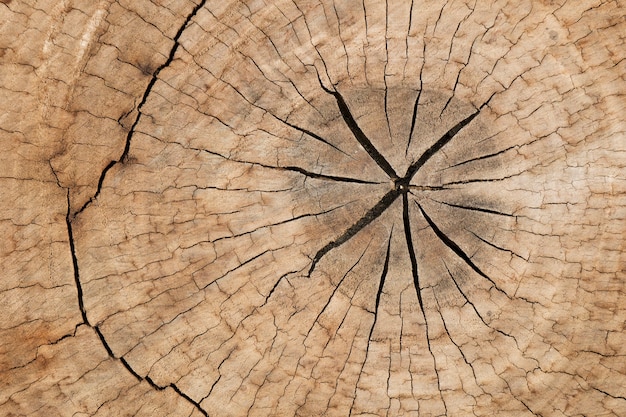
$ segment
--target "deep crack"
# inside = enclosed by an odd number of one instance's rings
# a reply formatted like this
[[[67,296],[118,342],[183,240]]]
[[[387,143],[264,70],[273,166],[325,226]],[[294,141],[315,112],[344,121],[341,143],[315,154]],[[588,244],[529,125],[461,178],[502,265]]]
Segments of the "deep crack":
[[[343,97],[338,91],[327,89],[320,80],[321,88],[327,93],[332,95],[336,101],[340,112],[343,118],[345,123],[351,131],[356,139],[363,148],[370,156],[375,163],[388,175],[390,179],[394,180],[398,178],[398,176],[393,168],[380,152],[376,148],[361,129],[351,113],[348,106]]]
[[[317,251],[312,260],[307,276],[310,276],[319,262],[327,253],[343,244],[380,216],[401,194],[403,199],[403,220],[413,272],[418,299],[423,311],[423,304],[420,293],[415,254],[410,234],[410,221],[408,205],[408,194],[413,190],[434,190],[445,189],[445,187],[411,185],[410,182],[423,165],[454,138],[461,130],[472,122],[488,104],[493,94],[486,102],[464,119],[457,123],[432,145],[414,162],[410,165],[404,177],[399,178],[393,168],[359,127],[342,95],[338,91],[329,89],[325,87],[318,75],[318,80],[323,90],[334,97],[345,123],[350,129],[357,140],[370,156],[388,175],[393,183],[392,190],[388,192],[367,212],[335,240],[328,243]],[[418,204],[421,211],[439,238],[476,271],[495,285],[492,279],[485,275],[454,242],[438,229],[426,215]],[[413,111],[409,141],[413,136],[421,90],[417,96]],[[495,214],[505,214],[492,210],[475,207],[448,204],[455,207]]]
[[[374,206],[359,219],[341,235],[335,240],[330,242],[320,249],[315,255],[313,259],[309,270],[307,274],[310,277],[319,261],[329,252],[333,249],[342,245],[368,225],[373,221],[382,215],[385,210],[392,204],[400,194],[399,192],[394,189],[386,193],[376,205]]]
[[[154,383],[149,376],[141,377],[123,357],[116,357],[98,325],[94,325],[89,322],[84,304],[84,299],[72,226],[73,219],[96,199],[101,191],[104,180],[111,168],[117,164],[126,160],[130,149],[131,141],[133,135],[142,115],[141,109],[146,102],[156,82],[161,71],[169,66],[173,60],[179,45],[179,39],[193,18],[205,4],[207,0],[203,0],[195,6],[173,38],[174,44],[166,61],[156,69],[147,87],[137,108],[137,115],[127,135],[124,149],[118,160],[110,161],[102,172],[100,176],[95,194],[72,216],[71,210],[70,189],[67,187],[67,201],[66,224],[77,293],[78,304],[83,322],[94,330],[110,358],[119,360],[123,365],[136,379],[146,381],[154,389],[161,390],[170,387],[181,397],[191,404],[203,415],[208,417],[208,414],[199,404],[173,384],[161,387]]]
[[[137,115],[127,134],[124,148],[122,153],[118,159],[110,161],[106,166],[100,175],[95,193],[81,208],[74,213],[75,216],[85,210],[100,194],[106,175],[113,167],[119,163],[124,163],[128,156],[130,150],[131,142],[133,136],[136,128],[143,114],[142,109],[151,93],[161,71],[165,69],[171,64],[180,45],[179,40],[185,30],[201,8],[206,4],[206,0],[201,0],[193,9],[187,17],[175,35],[173,39],[174,44],[165,62],[158,67],[154,72],[151,79],[146,88],[140,102],[137,107]]]

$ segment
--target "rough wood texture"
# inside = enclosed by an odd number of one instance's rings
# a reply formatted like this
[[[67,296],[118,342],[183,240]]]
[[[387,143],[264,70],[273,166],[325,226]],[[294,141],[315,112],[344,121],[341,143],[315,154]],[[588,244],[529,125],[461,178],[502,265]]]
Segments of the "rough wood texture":
[[[4,146],[0,161],[0,267],[0,415],[343,416],[413,415],[426,416],[626,416],[626,117],[626,5],[621,1],[303,1],[71,1],[1,0],[0,5],[0,135]]]

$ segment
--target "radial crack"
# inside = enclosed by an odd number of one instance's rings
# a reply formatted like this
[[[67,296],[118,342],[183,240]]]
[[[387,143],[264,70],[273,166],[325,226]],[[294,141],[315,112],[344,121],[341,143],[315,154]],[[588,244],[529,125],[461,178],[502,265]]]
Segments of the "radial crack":
[[[333,144],[329,141],[323,138],[317,134],[313,132],[282,119],[268,112],[275,118],[291,128],[292,128],[313,138],[318,141],[323,143],[348,156],[350,155],[338,147]]]
[[[223,79],[218,77],[209,70],[198,63],[199,66],[205,70],[215,78],[227,85],[246,102],[252,106],[268,114],[275,119],[289,127],[311,137],[317,141],[325,144],[347,156],[352,157],[348,153],[338,147],[319,135],[307,129],[291,123],[286,120],[276,115],[267,109],[257,104],[245,95],[231,83]]]
[[[512,339],[518,346],[517,341],[512,335],[490,325],[481,314],[478,310],[475,304],[470,300],[465,292],[461,288],[456,279],[448,267],[444,260],[443,262],[444,266],[447,271],[449,276],[453,282],[456,288],[466,301],[466,304],[469,304],[474,311],[477,316],[486,327],[508,338]]]
[[[438,140],[420,156],[417,161],[410,165],[405,176],[410,181],[420,168],[437,152],[441,149],[455,137],[459,131],[469,124],[482,110],[489,102],[491,98],[490,98],[474,112],[464,119],[459,122],[450,129]]]
[[[501,247],[483,238],[477,234],[470,230],[467,230],[478,239],[485,243],[486,244],[498,250],[510,253],[512,255],[520,259],[524,260],[528,262],[529,258],[525,258],[513,251],[512,250]]]
[[[234,239],[244,236],[253,234],[259,230],[278,226],[310,217],[322,216],[340,208],[342,208],[349,204],[354,201],[338,205],[329,209],[317,212],[311,213],[305,213],[294,217],[263,225],[250,230],[235,234],[231,235],[223,236],[211,241],[203,241],[205,242],[216,243],[223,240]]]
[[[405,152],[405,157],[408,153],[415,127],[418,113],[418,108],[421,94],[423,90],[420,88],[417,95],[414,105],[413,110],[410,130],[406,147]],[[420,80],[421,78],[421,70],[420,72]]]
[[[448,338],[456,348],[462,357],[467,366],[468,365],[472,372],[474,380],[481,391],[485,393],[484,389],[480,386],[475,370],[471,362],[467,358],[461,347],[453,338],[451,333],[448,328],[445,320],[441,311],[439,301],[436,292],[433,292],[437,306],[437,311],[439,315],[446,334],[447,334]]]
[[[460,166],[466,164],[482,160],[487,159],[501,155],[508,151],[516,148],[518,146],[511,146],[496,152],[476,157],[468,159],[458,163],[451,165],[447,168],[445,169],[448,169]]]
[[[351,267],[347,270],[339,281],[335,286],[323,308],[321,310],[316,317],[307,333],[308,336],[310,334],[315,324],[319,321],[321,316],[327,309],[336,293],[339,289],[345,279],[360,262],[369,248],[371,243],[371,240],[365,248],[359,257]]]
[[[430,200],[452,207],[466,210],[473,211],[497,215],[509,217],[516,217],[515,215],[494,210],[484,208],[480,207],[468,206],[455,204],[433,199]]]
[[[363,180],[355,178],[349,177],[329,175],[320,174],[309,171],[299,167],[293,166],[288,166],[284,167],[277,167],[280,169],[297,172],[311,178],[340,182],[344,182],[364,184],[379,184],[379,182]],[[261,166],[268,167],[263,165]]]
[[[443,187],[448,187],[456,185],[463,185],[472,183],[491,182],[495,182],[504,181],[511,178],[521,175],[525,172],[524,171],[506,176],[499,178],[491,178],[481,179],[479,178],[463,180],[453,181],[442,184]]]
[[[466,303],[470,305],[481,321],[488,327],[490,327],[486,322],[480,313],[477,309],[474,303],[469,299],[467,295],[462,289],[458,283],[456,279],[448,267],[448,266],[445,261],[442,260],[443,264],[447,271],[449,276],[457,289],[466,301]]]
[[[417,297],[422,313],[425,319],[425,313],[419,281],[418,266],[411,234],[409,211],[408,198],[407,194],[403,192],[403,220],[405,236],[411,265],[412,276]]]
[[[322,89],[326,92],[334,97],[344,121],[351,131],[356,139],[377,165],[392,179],[397,179],[398,176],[393,168],[380,152],[374,146],[361,129],[351,113],[348,106],[343,97],[338,91],[326,88],[323,83],[319,80]]]
[[[243,160],[232,158],[221,153],[205,149],[189,147],[189,149],[210,154],[231,162],[254,165],[269,169],[297,172],[307,177],[323,180],[342,182],[365,184],[380,184],[376,181],[370,181],[349,177],[330,175],[323,174],[312,172],[297,166],[278,166]]]
[[[370,331],[370,335],[368,340],[371,340],[371,336],[377,320],[378,311],[379,309],[380,301],[389,267],[390,251],[391,242],[393,234],[393,227],[389,237],[387,248],[384,264],[380,279],[379,284],[377,291],[375,303],[375,307],[373,312],[374,316],[374,322]]]
[[[506,295],[506,293],[500,289],[492,279],[478,267],[462,249],[451,239],[444,233],[440,229],[426,213],[419,203],[415,202],[423,216],[438,238],[473,270],[481,276],[486,279],[499,291]]]
[[[393,230],[392,228],[388,242],[384,265],[379,284],[374,311],[369,313],[374,314],[374,319],[370,328],[366,348],[365,357],[361,365],[361,369],[359,373],[358,378],[354,386],[355,388],[355,394],[352,400],[352,406],[351,404],[349,415],[352,416],[352,410],[354,406],[356,398],[356,391],[358,388],[365,365],[369,357],[370,348],[372,336],[376,325],[379,305],[383,287],[388,270],[390,255],[390,249]]]
[[[308,277],[310,277],[316,266],[323,256],[324,256],[333,249],[342,245],[377,218],[395,201],[399,194],[397,190],[391,190],[381,198],[381,200],[366,213],[340,236],[335,240],[328,243],[317,252],[314,257],[310,268],[307,274]]]

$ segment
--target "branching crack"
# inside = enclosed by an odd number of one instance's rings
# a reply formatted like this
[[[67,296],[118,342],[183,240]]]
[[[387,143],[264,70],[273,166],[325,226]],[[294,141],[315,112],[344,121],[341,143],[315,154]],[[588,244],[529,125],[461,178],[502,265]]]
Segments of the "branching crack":
[[[402,193],[403,197],[403,222],[412,266],[415,288],[423,312],[423,303],[421,298],[415,253],[410,232],[410,224],[408,202],[408,193],[412,190],[438,190],[443,189],[447,187],[415,186],[410,184],[411,179],[428,160],[448,143],[487,106],[493,95],[474,112],[453,126],[437,141],[420,156],[407,170],[406,175],[402,178],[398,178],[395,171],[383,156],[376,149],[360,128],[354,119],[342,95],[337,91],[325,87],[318,74],[318,80],[322,89],[336,99],[337,104],[346,124],[350,129],[357,140],[368,153],[373,160],[385,171],[394,182],[396,187],[383,196],[379,202],[335,240],[328,243],[316,252],[312,260],[307,276],[310,277],[318,263],[327,253],[343,244],[381,215]],[[489,280],[498,289],[494,282],[479,269],[461,249],[437,228],[436,234],[474,269]],[[414,128],[421,89],[415,102],[412,123]],[[472,208],[478,211],[486,211],[489,209]],[[436,228],[433,223],[431,227]],[[428,218],[429,223],[433,222]]]
[[[516,342],[513,336],[501,330],[491,326],[483,316],[478,310],[474,303],[470,300],[467,294],[463,290],[450,270],[444,260],[444,266],[450,278],[459,292],[471,307],[477,316],[486,327],[504,336],[514,340]]]
[[[415,191],[436,191],[446,189],[451,185],[482,181],[497,181],[501,179],[485,180],[475,179],[453,182],[437,186],[411,185],[411,181],[422,167],[477,117],[493,96],[469,115],[453,126],[409,165],[404,176],[400,177],[390,163],[365,134],[354,117],[344,97],[333,83],[320,53],[311,41],[323,64],[329,81],[323,82],[316,68],[318,81],[323,91],[334,98],[343,121],[359,144],[392,181],[394,186],[374,205],[334,240],[325,244],[310,258],[311,262],[305,276],[310,277],[322,259],[332,250],[341,246],[381,216],[402,195],[402,221],[414,288],[424,321],[427,346],[433,361],[440,396],[447,414],[447,407],[442,393],[436,358],[431,346],[428,321],[422,293],[416,250],[411,229],[409,195]],[[94,330],[110,357],[118,360],[139,381],[146,381],[153,389],[161,391],[170,388],[192,405],[204,416],[209,415],[199,404],[211,394],[222,376],[221,367],[230,358],[232,351],[218,367],[219,375],[206,396],[197,402],[172,383],[163,386],[159,385],[148,375],[140,376],[123,356],[116,356],[103,334],[98,324],[90,324],[84,304],[83,295],[71,221],[98,198],[108,172],[116,165],[127,161],[133,135],[140,130],[139,124],[144,114],[142,110],[152,92],[161,72],[172,63],[180,45],[180,38],[207,0],[202,0],[195,6],[173,38],[173,45],[167,58],[154,72],[137,106],[136,116],[127,134],[124,148],[119,158],[108,163],[100,175],[95,193],[77,212],[71,213],[70,192],[67,188],[67,206],[66,221],[79,307],[83,322]],[[512,298],[497,286],[495,281],[476,265],[470,256],[451,238],[443,232],[418,201],[414,202],[420,213],[439,240],[477,274],[491,283],[495,289]],[[268,169],[294,172],[313,179],[362,184],[381,184],[354,178],[316,173],[297,166],[276,166],[255,162],[243,161],[205,149],[186,148],[211,154],[235,163],[248,164]],[[391,259],[392,227],[389,236],[373,308],[373,321],[369,332],[367,350],[361,368],[361,375],[368,359],[370,344],[377,322],[380,305]],[[312,138],[346,155],[350,155],[323,137],[301,126],[288,122],[289,117],[281,118],[262,108],[227,81],[216,77],[231,88],[249,104],[268,113],[286,126]],[[413,104],[410,129],[405,151],[407,156],[415,131],[423,88],[422,79],[423,64],[419,74],[420,86]],[[431,200],[458,209],[515,218],[515,215],[486,208]],[[240,234],[219,238],[215,240],[230,239],[252,233],[256,230],[288,223],[307,217],[323,215],[337,208],[317,213],[304,214]],[[332,298],[346,277],[363,258],[370,244],[335,287],[325,305],[311,325],[310,332],[328,307]],[[508,337],[513,337],[497,329],[491,328],[461,288],[446,265],[449,275],[458,290],[486,326]],[[207,285],[215,283],[237,269],[241,268],[271,251],[265,250],[243,261],[238,258],[238,265]],[[287,272],[278,278],[257,310],[265,306],[283,279],[294,273],[304,273],[306,265],[300,270]],[[473,366],[449,332],[435,294],[438,312],[445,330],[476,378]],[[460,162],[449,168],[497,156],[511,149],[507,148],[501,151]],[[393,142],[388,107],[388,91],[385,87],[384,108],[390,138]],[[460,69],[451,95],[444,107],[440,116],[445,112],[454,95],[461,73]],[[387,49],[389,17],[387,9],[385,34]],[[247,57],[265,77],[263,70],[252,58]],[[411,32],[413,4],[412,0],[408,32]],[[481,241],[499,249],[504,250],[475,234]],[[433,30],[435,32],[443,12],[442,8]],[[424,62],[426,58],[426,42],[423,43]],[[387,67],[385,63],[384,77],[386,87]],[[119,119],[125,119],[133,111],[129,111]],[[270,36],[265,35],[279,53]],[[366,15],[365,20],[367,38],[368,24]],[[293,82],[289,81],[303,98]],[[335,8],[339,30],[339,17]],[[357,379],[355,390],[359,384]]]

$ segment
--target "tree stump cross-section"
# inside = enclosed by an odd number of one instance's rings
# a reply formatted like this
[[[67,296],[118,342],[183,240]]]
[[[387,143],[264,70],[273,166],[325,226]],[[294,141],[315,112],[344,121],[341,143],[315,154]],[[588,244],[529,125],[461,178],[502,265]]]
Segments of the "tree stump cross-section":
[[[361,416],[404,415],[427,416],[626,416],[626,249],[623,241],[626,229],[626,98],[626,6],[619,1],[291,1],[22,1],[0,1],[0,75],[3,111],[0,134],[7,145],[0,168],[0,226],[8,239],[0,254],[4,276],[0,297],[6,312],[0,322],[0,415]]]

